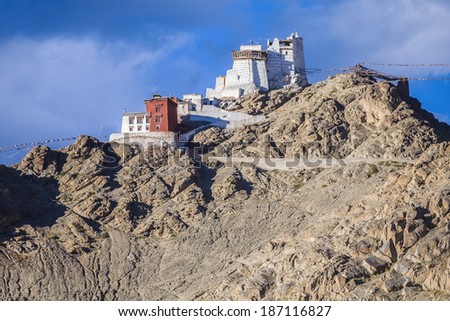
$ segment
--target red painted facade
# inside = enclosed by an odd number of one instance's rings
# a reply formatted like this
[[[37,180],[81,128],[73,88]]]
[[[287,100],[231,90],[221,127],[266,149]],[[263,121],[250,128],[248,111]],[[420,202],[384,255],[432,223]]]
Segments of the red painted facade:
[[[177,132],[178,123],[177,108],[177,99],[172,97],[166,97],[154,96],[153,98],[145,101],[146,107],[146,111],[151,113],[150,126],[150,132]]]

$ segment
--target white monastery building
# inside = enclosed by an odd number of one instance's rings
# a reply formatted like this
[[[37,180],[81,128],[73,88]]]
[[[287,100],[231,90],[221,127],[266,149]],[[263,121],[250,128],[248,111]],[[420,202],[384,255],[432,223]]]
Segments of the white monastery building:
[[[228,70],[225,76],[220,76],[216,78],[216,84],[214,89],[208,87],[205,94],[208,99],[218,99],[231,97],[238,98],[247,93],[257,90],[266,91],[280,88],[293,83],[303,86],[307,86],[303,44],[303,39],[297,33],[293,33],[284,40],[276,38],[272,41],[268,40],[266,50],[260,44],[250,45],[242,45],[239,50],[232,51],[233,63],[232,69]]]
[[[144,101],[146,108],[146,112],[123,113],[122,118],[121,132],[111,134],[110,141],[131,144],[138,144],[142,145],[160,143],[173,146],[185,146],[196,133],[211,126],[223,128],[236,128],[257,123],[267,119],[264,115],[251,115],[234,111],[228,111],[220,108],[221,100],[228,98],[238,98],[245,94],[258,90],[267,91],[294,84],[300,86],[308,86],[304,60],[303,39],[296,33],[292,33],[288,38],[269,40],[265,49],[260,44],[242,45],[239,50],[232,51],[233,63],[232,69],[228,70],[225,76],[217,77],[215,89],[207,88],[205,98],[199,94],[185,94],[181,100],[175,97],[163,97],[156,94],[150,99]]]

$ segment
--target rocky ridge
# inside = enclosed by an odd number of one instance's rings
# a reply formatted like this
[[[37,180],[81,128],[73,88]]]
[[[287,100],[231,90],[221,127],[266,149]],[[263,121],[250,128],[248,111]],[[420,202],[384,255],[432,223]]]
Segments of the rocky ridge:
[[[263,170],[252,165],[227,165],[214,161],[197,162],[181,151],[156,147],[143,151],[131,146],[104,143],[83,135],[72,146],[56,151],[37,146],[19,163],[12,167],[0,166],[0,299],[8,300],[448,300],[450,296],[450,172],[448,166],[450,160],[449,127],[439,122],[413,98],[403,97],[394,85],[352,75],[339,75],[302,90],[285,89],[265,94],[254,93],[225,108],[268,115],[266,122],[231,131],[212,128],[195,136],[194,143],[214,147],[213,155],[250,155],[282,157],[309,156],[404,158],[414,160],[414,164],[390,162],[352,164],[344,167],[307,169],[295,171]]]
[[[251,156],[268,154],[273,157],[305,157],[324,156],[341,158],[350,157],[408,158],[415,159],[431,144],[446,140],[450,135],[448,126],[438,122],[432,114],[421,108],[420,102],[410,97],[402,97],[401,91],[394,85],[388,82],[377,82],[373,79],[357,77],[349,75],[337,75],[324,82],[318,83],[303,90],[283,89],[265,94],[254,93],[234,103],[234,110],[265,114],[269,117],[266,123],[247,127],[233,132],[231,137],[223,142],[221,147],[215,153],[231,154],[238,153]]]

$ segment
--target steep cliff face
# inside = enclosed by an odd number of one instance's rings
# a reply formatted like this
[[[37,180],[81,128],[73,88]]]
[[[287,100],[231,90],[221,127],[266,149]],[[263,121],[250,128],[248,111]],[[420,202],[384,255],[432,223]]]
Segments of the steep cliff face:
[[[18,164],[9,168],[0,165],[0,299],[63,300],[75,299],[112,300],[197,300],[226,299],[239,300],[366,299],[421,300],[450,298],[450,214],[450,150],[448,126],[437,121],[413,99],[401,96],[394,85],[348,75],[338,76],[300,91],[289,89],[247,96],[223,108],[269,115],[266,122],[227,132],[213,128],[197,135],[193,142],[214,146],[213,155],[269,155],[261,152],[266,147],[274,157],[317,156],[354,157],[362,161],[337,167],[294,170],[265,170],[250,164],[224,164],[214,160],[196,162],[181,151],[156,147],[145,151],[129,146],[103,143],[83,135],[72,146],[56,151],[37,146]],[[393,158],[403,161],[364,162],[366,159]]]

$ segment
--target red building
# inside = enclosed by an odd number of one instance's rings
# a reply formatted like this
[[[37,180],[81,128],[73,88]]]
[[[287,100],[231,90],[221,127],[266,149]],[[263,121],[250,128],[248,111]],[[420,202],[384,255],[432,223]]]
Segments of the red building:
[[[158,95],[154,95],[152,99],[145,100],[146,107],[146,111],[150,113],[150,132],[176,132],[178,127],[177,104],[177,99],[173,97],[162,97]]]

